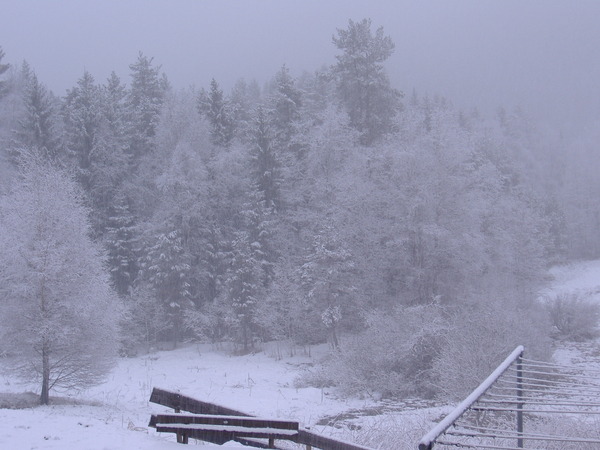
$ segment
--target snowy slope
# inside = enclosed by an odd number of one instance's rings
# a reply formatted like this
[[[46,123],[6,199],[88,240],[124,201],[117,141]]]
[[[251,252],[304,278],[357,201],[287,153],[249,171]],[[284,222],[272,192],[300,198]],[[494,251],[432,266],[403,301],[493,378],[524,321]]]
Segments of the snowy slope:
[[[134,358],[121,359],[105,383],[91,389],[76,393],[53,393],[60,397],[53,405],[23,409],[0,409],[0,449],[113,450],[152,450],[181,448],[170,434],[160,434],[147,426],[151,413],[172,412],[166,408],[148,402],[153,386],[180,391],[184,394],[263,417],[297,420],[314,431],[348,440],[377,445],[382,449],[415,449],[414,443],[451,408],[446,406],[425,405],[419,402],[403,404],[380,402],[370,399],[341,399],[330,389],[296,388],[294,382],[301,372],[316,364],[328,347],[312,347],[309,352],[296,349],[296,354],[291,357],[287,344],[267,344],[261,353],[243,356],[233,356],[225,349],[218,349],[210,345],[191,345],[172,351],[162,351]],[[553,280],[543,294],[552,295],[577,291],[597,296],[600,291],[600,260],[554,268],[551,273]],[[21,393],[38,387],[17,384],[12,378],[0,376],[0,404],[4,393]],[[247,448],[234,443],[221,446],[199,443],[205,449]],[[562,359],[570,359],[580,352],[565,348],[558,356]],[[390,429],[397,440],[390,442]],[[324,417],[331,426],[321,425]]]

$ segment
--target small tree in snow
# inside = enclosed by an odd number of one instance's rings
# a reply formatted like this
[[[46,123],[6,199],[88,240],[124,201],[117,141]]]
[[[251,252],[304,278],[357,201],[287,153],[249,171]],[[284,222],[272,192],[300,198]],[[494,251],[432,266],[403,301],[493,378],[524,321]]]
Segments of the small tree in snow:
[[[327,225],[315,235],[312,248],[301,268],[301,280],[306,290],[309,301],[314,305],[316,310],[321,311],[321,319],[330,336],[332,347],[339,348],[338,328],[343,316],[343,310],[348,308],[352,302],[352,296],[355,289],[352,283],[354,265],[353,256],[341,240],[333,226]]]
[[[191,287],[189,255],[184,247],[183,241],[178,231],[174,230],[165,233],[160,232],[156,235],[150,237],[150,244],[147,249],[147,257],[142,262],[143,279],[148,282],[152,292],[165,311],[164,321],[168,326],[166,335],[172,339],[174,348],[182,340],[184,328],[183,324],[184,310],[192,306],[190,287]]]
[[[227,299],[231,309],[231,326],[238,332],[237,341],[242,344],[244,353],[248,352],[252,344],[252,338],[256,328],[256,313],[258,301],[258,295],[261,290],[261,280],[263,272],[257,253],[261,244],[257,242],[252,242],[249,233],[244,231],[235,232],[235,239],[232,243],[231,259],[229,269],[225,283]]]
[[[120,309],[103,266],[99,250],[89,238],[90,228],[82,199],[75,183],[58,169],[29,154],[22,159],[20,179],[15,182],[11,192],[0,198],[0,280],[0,326],[10,339],[8,343],[16,356],[15,368],[21,373],[41,382],[41,404],[48,404],[50,389],[57,387],[71,388],[84,386],[98,381],[111,368],[118,341],[118,320]]]

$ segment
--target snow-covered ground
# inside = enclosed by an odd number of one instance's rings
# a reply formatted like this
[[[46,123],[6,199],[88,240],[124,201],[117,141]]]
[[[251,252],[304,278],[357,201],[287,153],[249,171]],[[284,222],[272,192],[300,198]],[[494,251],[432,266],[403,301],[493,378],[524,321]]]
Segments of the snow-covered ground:
[[[550,273],[552,280],[548,288],[542,291],[542,295],[553,296],[577,293],[584,295],[587,297],[594,298],[600,301],[600,260],[593,261],[574,263],[562,266],[557,266],[551,269]]]
[[[368,399],[341,399],[328,389],[295,388],[295,380],[305,368],[310,368],[327,350],[326,346],[304,349],[296,349],[296,355],[289,357],[290,347],[284,344],[271,343],[261,353],[234,357],[225,349],[217,349],[210,345],[189,345],[173,351],[162,351],[134,358],[122,359],[104,384],[88,390],[69,395],[57,393],[54,404],[42,407],[37,406],[24,409],[0,409],[0,449],[84,449],[97,450],[120,449],[158,449],[181,448],[170,434],[160,434],[147,426],[151,413],[173,412],[167,408],[149,403],[150,392],[154,386],[176,391],[206,401],[216,403],[263,417],[295,420],[314,431],[348,440],[359,436],[358,427],[370,434],[396,426],[400,431],[410,423],[405,432],[415,433],[413,440],[432,423],[419,411],[420,405],[392,405]],[[8,402],[6,393],[19,393],[37,387],[21,385],[5,377],[0,379],[0,391]],[[326,417],[329,423],[358,423],[351,429],[317,424]],[[249,448],[236,444],[228,444],[224,446],[196,443],[204,448]],[[428,410],[432,420],[436,420],[447,408]],[[398,417],[399,413],[405,417],[401,421]],[[381,415],[382,409],[389,413]]]
[[[189,345],[173,351],[161,351],[133,358],[121,359],[104,384],[78,393],[55,393],[54,405],[34,407],[35,399],[31,399],[31,407],[20,409],[0,408],[0,449],[106,450],[110,449],[151,450],[182,448],[170,434],[160,434],[147,426],[151,414],[171,410],[148,402],[153,386],[159,387],[264,417],[295,420],[317,432],[339,438],[373,444],[382,449],[415,448],[415,442],[451,408],[446,406],[425,405],[419,402],[401,404],[365,399],[346,399],[337,397],[331,389],[295,388],[295,381],[303,370],[309,370],[328,351],[325,346],[294,350],[293,355],[289,346],[281,343],[269,343],[260,353],[234,357],[227,349],[207,345]],[[577,291],[596,296],[600,291],[600,261],[595,261],[552,269],[553,280],[544,294],[550,295]],[[23,396],[16,398],[12,394],[35,390],[38,386],[24,386],[7,377],[0,376],[0,404],[23,403]],[[561,359],[571,359],[581,354],[579,348],[562,349]],[[190,441],[205,448],[249,448],[236,444],[216,446]],[[390,430],[396,438],[390,443]]]

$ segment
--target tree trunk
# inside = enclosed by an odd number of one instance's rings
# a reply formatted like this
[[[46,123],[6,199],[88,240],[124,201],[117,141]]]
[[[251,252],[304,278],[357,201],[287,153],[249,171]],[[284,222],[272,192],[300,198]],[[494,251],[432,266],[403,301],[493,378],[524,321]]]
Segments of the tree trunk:
[[[40,397],[40,404],[45,405],[49,405],[50,377],[50,344],[47,337],[44,335],[42,345],[42,387]],[[48,311],[45,292],[45,279],[43,279],[40,288],[40,308],[42,313],[43,321],[45,322],[48,315]]]
[[[50,369],[49,346],[47,342],[44,342],[42,349],[42,388],[40,398],[40,404],[45,405],[49,405],[49,395],[50,385],[49,381],[50,375]]]
[[[246,354],[248,353],[248,333],[247,326],[243,321],[242,325],[243,341],[243,353]]]
[[[336,325],[334,324],[331,328],[331,333],[332,345],[334,350],[339,350],[339,341],[337,335],[336,329]]]

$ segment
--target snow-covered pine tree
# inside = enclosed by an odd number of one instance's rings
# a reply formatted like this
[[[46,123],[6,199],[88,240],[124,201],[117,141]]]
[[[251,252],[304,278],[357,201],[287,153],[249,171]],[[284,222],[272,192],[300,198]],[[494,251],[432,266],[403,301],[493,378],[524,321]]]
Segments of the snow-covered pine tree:
[[[160,67],[153,66],[153,58],[145,56],[140,51],[137,61],[129,66],[131,71],[131,85],[128,94],[127,103],[130,121],[132,125],[131,144],[130,150],[132,158],[132,163],[137,164],[142,156],[148,153],[153,147],[152,140],[155,134],[161,107],[167,86],[160,74]]]
[[[92,211],[92,223],[96,236],[102,236],[107,226],[109,211],[115,197],[117,197],[126,174],[128,158],[126,152],[126,145],[120,110],[123,106],[121,102],[118,81],[114,76],[109,81],[110,89],[104,89],[96,84],[93,77],[86,71],[78,81],[76,86],[68,91],[63,103],[62,112],[64,127],[64,141],[67,156],[71,163],[80,182],[88,196]]]
[[[338,92],[339,98],[349,115],[351,125],[361,132],[361,140],[363,144],[369,145],[383,135],[391,131],[394,117],[400,106],[400,92],[392,88],[384,68],[383,64],[392,54],[395,46],[390,37],[385,35],[382,26],[373,34],[371,30],[371,19],[364,19],[359,22],[349,21],[347,29],[337,29],[337,36],[333,36],[333,43],[342,53],[336,56],[337,63],[332,69],[338,80]]]
[[[110,76],[102,87],[103,95],[103,103],[102,107],[103,119],[103,130],[102,137],[103,145],[110,150],[104,152],[107,156],[107,162],[110,162],[111,176],[115,190],[119,186],[126,174],[127,167],[130,160],[131,155],[127,152],[132,131],[132,125],[128,116],[127,96],[127,92],[119,77],[113,71]]]
[[[212,143],[217,146],[228,148],[234,136],[234,125],[231,109],[229,103],[226,99],[222,90],[219,86],[218,82],[213,78],[210,84],[210,90],[199,97],[198,109],[200,113],[206,116],[211,126],[210,134]]]
[[[149,284],[156,299],[163,306],[166,313],[165,320],[168,324],[167,337],[171,339],[175,347],[182,339],[184,330],[183,321],[184,311],[193,306],[190,289],[192,281],[190,277],[190,258],[184,247],[182,238],[177,230],[161,231],[149,237],[149,244],[145,251],[145,256],[140,262],[143,280]]]
[[[55,113],[54,100],[52,95],[42,83],[38,79],[37,75],[26,66],[24,73],[25,81],[26,85],[24,95],[25,115],[20,123],[20,128],[17,139],[20,146],[41,149],[48,159],[57,159],[59,143],[55,131]]]
[[[108,255],[107,262],[114,288],[119,294],[123,296],[129,293],[133,286],[138,274],[138,266],[136,250],[137,242],[139,238],[134,218],[129,210],[129,206],[123,198],[117,198],[109,208],[109,213],[104,236],[104,241]]]
[[[248,83],[242,78],[236,82],[231,91],[229,98],[229,102],[231,114],[231,119],[234,126],[234,135],[239,139],[243,141],[247,141],[249,136],[252,122],[252,112],[256,107],[260,101],[261,94],[258,85],[255,81]]]
[[[10,65],[8,64],[3,64],[2,61],[3,57],[4,59],[5,54],[1,46],[0,47],[0,76],[2,75],[9,69]],[[0,100],[6,93],[7,88],[6,84],[6,81],[4,80],[0,80]]]
[[[275,89],[270,102],[272,106],[272,122],[276,137],[284,145],[288,145],[295,130],[296,124],[300,117],[300,112],[302,104],[302,92],[295,86],[295,81],[290,74],[288,68],[284,65],[275,76]]]
[[[242,347],[244,353],[248,352],[253,345],[253,338],[258,328],[256,312],[262,287],[263,270],[260,262],[257,258],[257,243],[253,242],[248,232],[239,230],[235,235],[231,249],[231,256],[229,269],[226,275],[225,285],[228,304],[231,309],[231,325],[236,333],[235,339]]]
[[[82,77],[77,81],[77,85],[68,91],[63,104],[62,113],[64,124],[65,141],[69,155],[73,158],[79,181],[87,193],[92,191],[92,172],[96,167],[96,162],[92,160],[97,155],[98,136],[102,122],[101,105],[102,101],[100,88],[95,84],[95,80],[89,72],[85,71]]]
[[[283,181],[281,157],[276,145],[267,114],[263,107],[259,107],[256,112],[250,155],[251,171],[252,181],[260,198],[266,208],[277,210],[281,207],[281,194],[280,196],[281,185]]]

